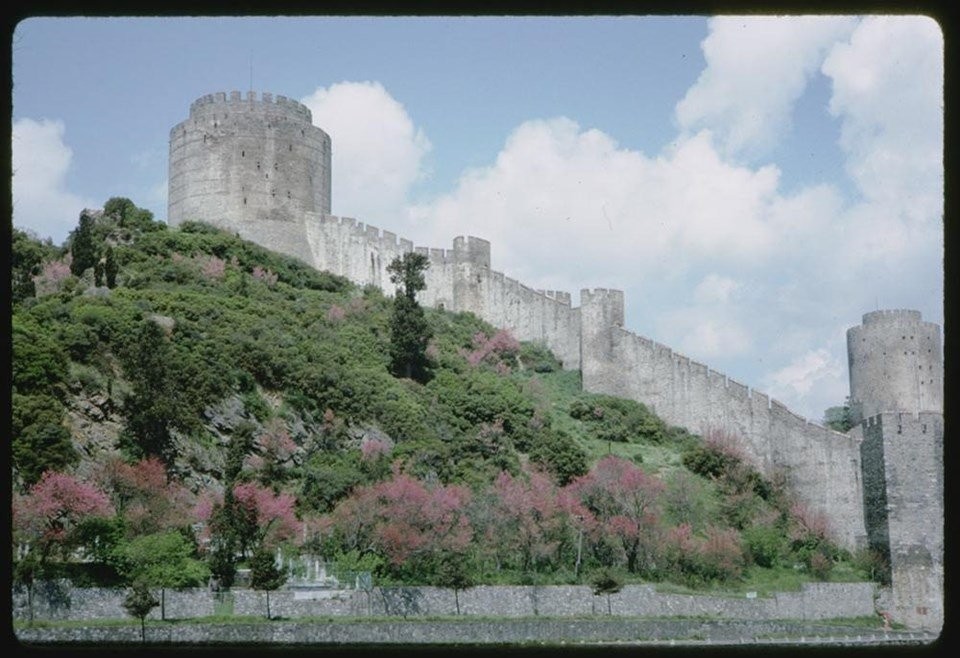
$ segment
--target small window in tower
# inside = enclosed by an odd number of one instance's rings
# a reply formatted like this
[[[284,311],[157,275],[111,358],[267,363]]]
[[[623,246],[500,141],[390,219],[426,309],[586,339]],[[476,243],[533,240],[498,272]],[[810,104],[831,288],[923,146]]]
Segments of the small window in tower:
[[[241,157],[245,157],[245,150],[242,150],[241,153]]]
[[[922,433],[926,433],[927,426],[926,424],[922,424]]]
[[[288,145],[288,151],[292,152],[292,143]]]
[[[256,164],[257,171],[258,170],[260,170],[260,164],[259,160]]]
[[[265,175],[265,179],[269,180],[269,173],[266,173]]]
[[[903,334],[902,339],[904,339],[905,341],[906,337],[905,334],[904,336]]]
[[[898,425],[898,429],[897,432],[898,434],[902,434],[902,425]]]
[[[291,198],[291,194],[289,190],[288,189],[286,193],[287,199],[289,199]]]
[[[922,370],[923,366],[921,365],[919,365],[918,368],[920,370]]]
[[[275,190],[272,190],[271,193],[271,197],[274,198],[275,198]]]
[[[301,129],[301,136],[304,136],[305,134],[304,129]]]
[[[206,143],[207,141],[207,136],[205,133],[203,137],[203,142]]]
[[[247,205],[247,199],[245,196],[243,199],[243,205]]]
[[[277,171],[278,169],[278,163],[275,162],[273,167],[274,171]]]

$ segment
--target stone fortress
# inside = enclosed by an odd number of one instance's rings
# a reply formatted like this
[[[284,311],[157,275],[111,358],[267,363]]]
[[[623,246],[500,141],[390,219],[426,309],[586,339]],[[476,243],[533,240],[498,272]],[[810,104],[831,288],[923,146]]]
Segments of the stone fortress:
[[[356,282],[390,291],[387,264],[405,252],[418,251],[430,259],[422,303],[455,312],[469,311],[522,340],[539,342],[551,349],[567,369],[580,369],[584,390],[642,401],[668,423],[699,432],[717,428],[741,436],[745,452],[765,474],[784,473],[790,491],[811,509],[824,515],[841,544],[851,550],[869,545],[888,557],[891,587],[881,605],[898,621],[938,632],[943,623],[943,372],[940,328],[911,310],[881,310],[863,315],[863,324],[848,331],[851,412],[857,425],[846,435],[806,421],[777,401],[656,342],[625,329],[623,291],[606,289],[580,290],[580,306],[573,306],[570,293],[533,289],[491,268],[490,242],[476,237],[455,237],[451,249],[419,247],[389,231],[331,214],[331,145],[329,136],[313,125],[310,109],[286,97],[222,92],[201,97],[191,104],[189,118],[170,130],[168,222],[172,227],[189,220],[203,221]]]

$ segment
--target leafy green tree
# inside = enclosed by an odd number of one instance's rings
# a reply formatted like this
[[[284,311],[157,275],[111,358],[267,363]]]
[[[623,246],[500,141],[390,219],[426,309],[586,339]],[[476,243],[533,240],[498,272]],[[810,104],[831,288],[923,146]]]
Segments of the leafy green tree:
[[[164,230],[167,226],[161,222],[154,222],[152,212],[138,207],[130,199],[122,197],[113,197],[104,204],[104,215],[114,220],[119,227],[137,232],[145,233]]]
[[[51,258],[53,250],[51,246],[43,244],[24,231],[14,228],[12,232],[11,253],[11,299],[14,304],[35,296],[36,292],[34,277],[40,274],[44,260]]]
[[[125,599],[123,605],[130,615],[140,619],[141,623],[141,641],[145,643],[145,619],[152,609],[160,605],[160,602],[154,597],[146,583],[142,581],[137,581],[132,587]]]
[[[429,261],[424,254],[409,252],[395,259],[387,266],[391,282],[399,286],[396,292],[390,326],[391,332],[390,352],[392,373],[398,377],[403,377],[424,383],[429,377],[429,360],[425,352],[432,334],[423,310],[416,300],[416,294],[426,288],[424,273],[429,267]]]
[[[594,574],[591,583],[594,595],[598,596],[602,594],[606,595],[608,611],[608,614],[612,614],[610,598],[610,595],[621,591],[624,584],[623,576],[618,572],[611,568],[605,567]]]
[[[123,572],[127,577],[161,589],[161,619],[165,618],[164,595],[166,587],[177,589],[204,584],[209,576],[209,571],[206,565],[194,557],[195,547],[178,531],[167,531],[138,537],[118,548],[123,565]]]
[[[547,471],[553,475],[560,486],[565,486],[588,471],[587,454],[576,442],[572,437],[564,432],[550,430],[542,432],[533,439],[533,445],[529,452],[530,459],[534,462],[543,466]]]
[[[79,455],[73,446],[69,430],[63,424],[63,405],[50,395],[24,395],[14,392],[12,396],[11,433],[11,450],[14,466],[24,485],[28,486],[38,481],[45,471],[61,471],[77,462]]]
[[[823,422],[828,427],[842,433],[848,432],[854,425],[851,417],[849,403],[849,397],[847,401],[844,405],[831,407],[825,410]]]
[[[270,606],[270,591],[278,589],[286,582],[286,576],[276,565],[273,555],[265,546],[259,546],[250,560],[251,576],[251,587],[256,590],[260,590],[266,592],[266,618],[271,619]]]
[[[459,603],[459,592],[472,587],[476,584],[470,567],[468,553],[462,552],[444,551],[440,556],[434,571],[433,584],[440,587],[450,588],[454,590],[457,615],[461,615]]]
[[[26,318],[15,315],[13,319],[13,341],[12,382],[14,390],[20,393],[42,393],[51,394],[61,397],[64,393],[63,386],[67,378],[68,366],[67,356],[45,328],[30,318]]]
[[[95,219],[83,211],[80,216],[78,227],[73,232],[71,238],[71,273],[77,276],[81,276],[88,269],[96,264],[98,251],[94,231]]]
[[[128,219],[133,217],[138,209],[132,200],[122,197],[112,197],[105,202],[103,210],[105,215],[115,219],[121,226],[125,225]]]

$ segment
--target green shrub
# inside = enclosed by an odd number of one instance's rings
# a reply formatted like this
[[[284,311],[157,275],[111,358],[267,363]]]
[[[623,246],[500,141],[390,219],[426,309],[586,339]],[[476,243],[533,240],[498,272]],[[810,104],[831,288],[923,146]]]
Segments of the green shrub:
[[[767,568],[775,567],[783,563],[786,556],[790,551],[782,529],[772,525],[756,525],[744,530],[742,537],[749,557],[755,565]]]

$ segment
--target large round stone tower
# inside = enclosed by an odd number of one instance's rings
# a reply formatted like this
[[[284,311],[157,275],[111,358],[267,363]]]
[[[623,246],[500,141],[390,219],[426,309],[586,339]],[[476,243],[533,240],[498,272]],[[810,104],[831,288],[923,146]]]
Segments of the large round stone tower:
[[[204,96],[191,103],[189,118],[170,131],[168,223],[174,227],[187,220],[200,220],[226,229],[237,230],[251,222],[297,220],[305,210],[329,214],[331,206],[331,147],[329,135],[313,125],[311,111],[296,101],[264,92],[259,100],[255,92],[248,92],[245,98],[236,90],[228,96],[222,92]]]
[[[878,310],[864,315],[862,325],[850,328],[847,333],[850,386],[850,403],[852,419],[855,423],[883,412],[898,411],[917,413],[925,411],[943,412],[942,356],[939,325],[921,320],[921,312],[913,310]]]

